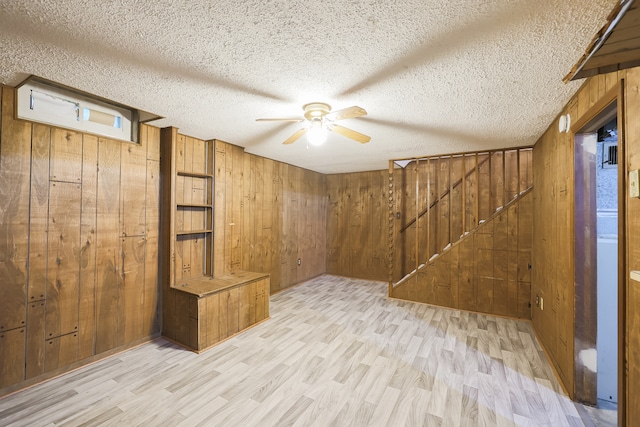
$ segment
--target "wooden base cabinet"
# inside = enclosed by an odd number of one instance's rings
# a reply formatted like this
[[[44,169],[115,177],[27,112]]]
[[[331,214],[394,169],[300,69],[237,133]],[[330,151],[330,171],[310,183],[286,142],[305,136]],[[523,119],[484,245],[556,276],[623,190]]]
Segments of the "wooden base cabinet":
[[[214,276],[213,216],[214,184],[214,150],[213,141],[205,141],[179,134],[177,128],[169,127],[160,130],[162,198],[161,220],[162,334],[167,338],[197,352],[202,351],[231,336],[269,317],[269,297],[270,279],[268,274],[240,271]]]
[[[176,323],[165,329],[174,333],[165,335],[170,339],[196,352],[200,352],[268,318],[269,314],[269,293],[270,283],[268,274],[239,271],[232,274],[211,278],[202,278],[185,281],[170,290],[175,302],[175,315],[170,318]]]

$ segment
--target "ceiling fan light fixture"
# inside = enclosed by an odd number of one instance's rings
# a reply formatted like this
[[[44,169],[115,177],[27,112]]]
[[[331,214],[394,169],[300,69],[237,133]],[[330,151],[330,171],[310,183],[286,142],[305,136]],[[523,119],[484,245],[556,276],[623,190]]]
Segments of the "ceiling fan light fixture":
[[[310,125],[307,133],[307,137],[308,141],[311,145],[318,146],[322,145],[326,141],[327,135],[327,130],[323,123],[322,119],[315,119],[310,121]]]
[[[334,111],[331,111],[331,106],[325,103],[317,102],[303,105],[304,114],[304,118],[268,118],[256,119],[256,121],[275,121],[298,122],[304,122],[304,126],[283,142],[286,145],[293,143],[306,133],[309,144],[316,146],[321,145],[326,141],[328,132],[334,132],[363,144],[368,142],[372,139],[366,135],[335,123],[336,121],[364,116],[368,113],[362,108],[357,106],[353,106]]]

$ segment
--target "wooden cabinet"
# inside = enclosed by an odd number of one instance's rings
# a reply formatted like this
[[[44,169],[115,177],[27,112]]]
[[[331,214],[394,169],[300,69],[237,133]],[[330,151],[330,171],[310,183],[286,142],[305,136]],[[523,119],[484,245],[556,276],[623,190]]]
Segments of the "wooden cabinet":
[[[234,273],[213,278],[192,279],[184,282],[178,287],[171,290],[176,302],[176,319],[181,325],[170,339],[197,352],[203,351],[219,342],[240,332],[268,318],[269,314],[269,278],[268,274],[239,271]]]
[[[168,338],[190,349],[199,352],[269,317],[269,274],[238,271],[213,277],[214,250],[213,204],[214,196],[214,142],[201,140],[179,134],[176,128],[163,128],[161,132],[161,174],[162,180],[161,253],[163,335]]]

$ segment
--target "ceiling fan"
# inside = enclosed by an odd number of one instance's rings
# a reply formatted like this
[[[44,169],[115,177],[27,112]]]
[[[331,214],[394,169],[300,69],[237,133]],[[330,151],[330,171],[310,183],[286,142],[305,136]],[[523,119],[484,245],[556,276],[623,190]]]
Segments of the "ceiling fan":
[[[300,122],[306,122],[304,127],[296,132],[282,143],[285,144],[290,144],[294,142],[307,132],[308,141],[313,145],[321,145],[327,137],[327,131],[332,131],[364,144],[370,141],[370,137],[361,133],[334,123],[344,119],[360,117],[367,114],[366,110],[358,106],[354,106],[331,112],[331,106],[325,103],[316,102],[303,105],[304,114],[304,118],[266,118],[256,119],[256,121],[277,121]]]

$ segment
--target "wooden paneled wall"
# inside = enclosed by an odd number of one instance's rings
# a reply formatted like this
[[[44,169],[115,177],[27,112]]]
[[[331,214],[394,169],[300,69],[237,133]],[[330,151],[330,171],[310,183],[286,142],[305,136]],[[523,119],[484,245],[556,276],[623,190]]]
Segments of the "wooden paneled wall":
[[[575,275],[573,215],[574,209],[574,146],[571,133],[559,133],[557,119],[548,129],[534,147],[534,223],[532,293],[543,298],[545,302],[543,309],[537,306],[533,306],[532,317],[534,326],[543,344],[548,351],[555,366],[565,386],[573,396],[575,383],[574,366],[574,340],[575,296],[574,279]],[[570,113],[572,122],[578,121],[606,92],[618,83],[617,74],[593,78],[571,100],[562,114]]]
[[[327,180],[328,205],[327,214],[327,273],[373,280],[386,280],[388,272],[387,245],[388,211],[387,207],[388,187],[389,180],[387,170],[381,171],[328,175]]]
[[[575,238],[573,214],[577,203],[584,204],[585,200],[575,201],[573,161],[574,157],[573,134],[559,134],[557,119],[537,143],[534,150],[534,231],[532,292],[546,298],[544,311],[535,306],[532,314],[534,327],[570,394],[584,394],[584,388],[594,387],[592,383],[585,382],[576,363],[578,350],[575,329],[593,326],[573,321],[589,322],[589,316],[585,316],[584,309],[590,306],[589,295],[583,295],[577,298],[575,284]],[[619,263],[624,267],[619,273],[623,282],[619,300],[619,309],[624,311],[619,325],[622,337],[626,342],[626,348],[622,355],[626,360],[628,376],[618,399],[627,398],[626,404],[622,399],[619,408],[628,426],[640,424],[640,409],[633,400],[640,392],[640,283],[630,280],[630,270],[640,270],[640,199],[629,198],[626,180],[629,170],[640,169],[640,67],[593,77],[588,80],[561,113],[570,114],[573,123],[585,123],[614,91],[618,91],[618,103],[623,105],[623,116],[618,118],[620,135],[624,140],[619,159],[619,175],[622,194],[619,199],[620,239]],[[616,88],[623,78],[622,90]],[[595,313],[591,313],[591,320],[595,321]]]
[[[624,254],[627,266],[627,271],[623,272],[625,281],[625,300],[626,316],[624,320],[625,328],[628,377],[626,383],[625,393],[628,398],[625,408],[627,426],[640,425],[640,406],[634,401],[640,394],[640,282],[629,280],[630,271],[640,271],[640,198],[628,198],[628,188],[625,188],[626,215],[625,233],[626,237]],[[629,171],[640,169],[640,68],[634,68],[621,75],[625,78],[624,114],[626,150],[624,161],[625,167],[624,173],[626,177]]]
[[[262,157],[246,153],[243,148],[221,141],[215,141],[214,212],[214,275],[241,270],[270,273],[272,293],[326,272],[326,223],[327,207],[326,184],[324,175]]]
[[[59,373],[100,356],[138,343],[159,332],[158,294],[159,174],[159,130],[145,125],[141,127],[140,144],[122,142],[14,119],[15,89],[1,87],[0,156],[0,395]]]
[[[532,292],[546,299],[547,303],[547,311],[542,311],[537,307],[532,310],[532,319],[539,337],[547,349],[565,385],[569,390],[573,390],[573,328],[574,308],[572,244],[571,216],[573,167],[572,142],[567,134],[559,134],[552,125],[534,148],[534,236],[532,256],[534,269],[532,275]]]

